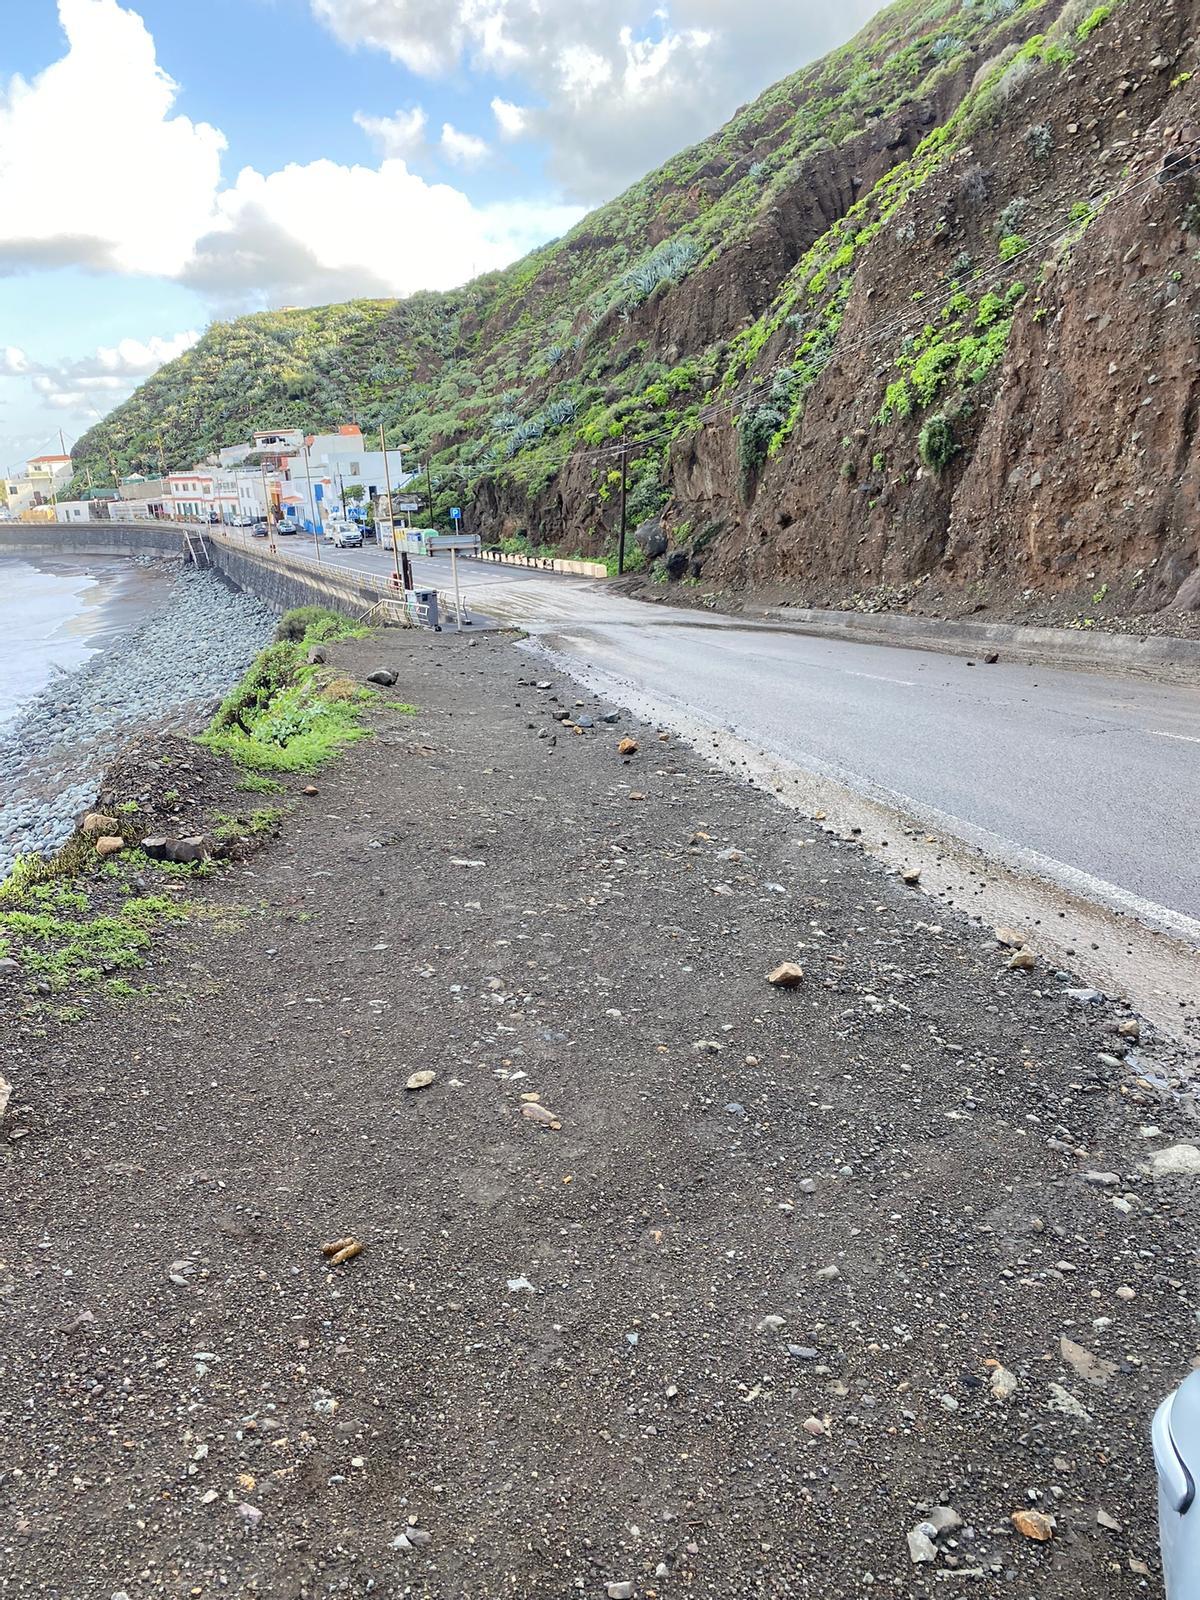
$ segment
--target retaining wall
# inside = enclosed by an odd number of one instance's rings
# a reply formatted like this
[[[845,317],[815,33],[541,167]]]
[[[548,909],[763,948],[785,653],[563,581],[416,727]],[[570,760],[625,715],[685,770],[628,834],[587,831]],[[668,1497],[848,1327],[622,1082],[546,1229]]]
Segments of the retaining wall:
[[[145,554],[189,560],[186,534],[202,535],[208,565],[237,589],[248,592],[279,613],[298,605],[317,604],[357,617],[391,592],[384,580],[332,568],[272,557],[230,542],[210,529],[137,523],[96,522],[91,524],[57,525],[0,525],[0,553],[36,556],[131,556]]]
[[[506,553],[485,549],[464,558],[485,561],[490,563],[599,579],[608,578],[608,569],[604,563],[577,559],[548,558]]]

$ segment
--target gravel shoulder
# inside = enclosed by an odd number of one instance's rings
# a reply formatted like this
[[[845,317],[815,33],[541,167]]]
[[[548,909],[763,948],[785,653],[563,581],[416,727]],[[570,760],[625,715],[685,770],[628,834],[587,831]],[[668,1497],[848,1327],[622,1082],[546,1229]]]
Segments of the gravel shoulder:
[[[0,1146],[0,1596],[199,1596],[644,1597],[1034,1595],[1040,1600],[1153,1594],[1158,1568],[1149,1417],[1196,1358],[1196,1176],[1150,1176],[1151,1152],[1196,1139],[1186,1060],[1114,1001],[1072,998],[1054,972],[1014,970],[993,936],[666,738],[597,701],[496,633],[473,640],[407,635],[330,645],[330,664],[359,681],[382,663],[399,672],[364,740],[312,782],[290,777],[256,849],[197,882],[174,884],[199,910],[156,931],[142,995],[120,1001],[84,990],[65,1024],[23,978],[0,979],[0,1036],[13,1093]],[[179,832],[238,795],[206,751],[186,771],[175,747],[169,777]],[[149,745],[105,789],[160,816],[162,784]],[[1017,1531],[1016,1511],[1055,1520],[1045,1542]],[[319,1246],[350,1237],[363,1251],[332,1267]],[[794,988],[765,981],[784,960],[804,971]]]

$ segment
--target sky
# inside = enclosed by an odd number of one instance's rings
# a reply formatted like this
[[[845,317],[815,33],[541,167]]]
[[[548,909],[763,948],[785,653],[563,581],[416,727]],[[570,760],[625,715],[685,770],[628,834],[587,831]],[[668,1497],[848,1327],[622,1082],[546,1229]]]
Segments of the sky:
[[[76,438],[163,362],[187,349],[212,321],[267,308],[452,287],[568,230],[583,214],[718,125],[772,82],[848,38],[878,7],[874,0],[65,0],[4,0],[0,48],[0,471]]]

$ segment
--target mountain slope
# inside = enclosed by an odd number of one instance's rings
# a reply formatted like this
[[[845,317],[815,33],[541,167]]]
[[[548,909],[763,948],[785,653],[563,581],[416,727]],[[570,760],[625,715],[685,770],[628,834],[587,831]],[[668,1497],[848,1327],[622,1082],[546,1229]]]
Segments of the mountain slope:
[[[845,47],[778,84],[724,127],[525,260],[449,294],[251,316],[211,329],[191,352],[163,369],[75,447],[95,476],[155,464],[159,439],[172,466],[269,424],[331,425],[351,416],[433,461],[440,500],[467,498],[483,534],[596,555],[614,547],[620,442],[629,441],[630,524],[661,518],[642,544],[670,544],[662,572],[817,601],[861,593],[888,604],[974,586],[1038,587],[1142,609],[1169,604],[1196,564],[1197,410],[1193,323],[1200,221],[1193,169],[1197,89],[1193,7],[1138,0],[1091,7],[1076,0],[899,0]]]

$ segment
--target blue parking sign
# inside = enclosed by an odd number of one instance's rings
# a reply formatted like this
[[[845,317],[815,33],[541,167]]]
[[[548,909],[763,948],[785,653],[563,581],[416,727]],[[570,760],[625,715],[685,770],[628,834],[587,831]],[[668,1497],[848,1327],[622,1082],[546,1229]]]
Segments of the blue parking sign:
[[[461,520],[462,514],[461,509],[457,507],[452,507],[450,510],[450,518],[456,522]]]

